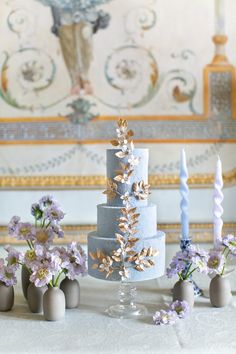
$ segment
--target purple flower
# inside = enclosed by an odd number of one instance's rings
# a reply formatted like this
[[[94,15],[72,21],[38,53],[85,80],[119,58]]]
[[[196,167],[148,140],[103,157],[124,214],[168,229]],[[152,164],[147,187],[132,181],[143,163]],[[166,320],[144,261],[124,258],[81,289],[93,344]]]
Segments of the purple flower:
[[[40,203],[34,203],[33,205],[32,203],[31,210],[31,214],[34,216],[36,220],[40,220],[42,217],[43,216],[43,212],[39,204]]]
[[[77,275],[85,276],[87,273],[86,260],[86,256],[83,250],[76,242],[72,242],[72,243],[68,245],[66,250],[64,247],[56,248],[60,255],[62,262],[62,268],[63,268],[66,275],[69,279],[75,279]]]
[[[178,317],[175,311],[170,310],[164,311],[166,310],[160,310],[155,313],[153,317],[153,320],[156,325],[169,325],[173,324],[177,321]]]
[[[169,268],[167,268],[167,276],[170,278],[175,275],[179,275],[180,278],[186,279],[190,276],[190,272],[198,270],[200,272],[206,273],[208,272],[207,263],[209,255],[208,254],[205,250],[199,248],[199,247],[191,245],[186,250],[177,252],[175,256],[172,259]],[[188,272],[185,271],[188,269]]]
[[[180,259],[177,258],[179,257],[173,257],[173,258],[170,264],[169,268],[167,268],[167,272],[166,273],[168,278],[170,278],[178,274],[180,274],[185,270],[186,266],[186,262]]]
[[[61,227],[56,224],[51,224],[50,226],[52,230],[58,237],[59,238],[63,238],[64,236],[64,232],[61,228]]]
[[[35,238],[35,228],[29,223],[24,223],[20,222],[17,227],[16,231],[16,235],[17,239],[22,240],[34,240]]]
[[[175,300],[172,304],[171,303],[169,309],[176,312],[177,316],[180,318],[184,318],[189,314],[190,310],[190,308],[188,302],[184,301]]]
[[[228,235],[224,237],[223,236],[222,242],[224,246],[228,247],[229,250],[232,255],[236,255],[236,237],[230,234]]]
[[[8,232],[10,236],[16,236],[18,225],[20,221],[20,217],[16,216],[13,216],[10,221],[8,225]]]
[[[31,250],[27,250],[24,255],[23,263],[29,270],[33,270],[33,269],[38,267],[40,264],[40,260],[37,256],[35,250],[36,249],[29,249]]]
[[[8,264],[8,265],[14,267],[16,269],[20,268],[19,267],[19,263],[22,263],[23,258],[23,254],[12,247],[8,245],[4,247],[6,248],[5,249],[8,253],[7,258],[6,256],[6,260]]]
[[[223,270],[225,266],[226,261],[225,257],[220,250],[212,250],[209,252],[209,256],[207,264],[208,268],[208,272],[211,274],[212,273],[222,274]]]
[[[2,282],[7,286],[12,286],[16,284],[17,282],[16,273],[15,275],[16,270],[15,267],[7,265],[6,267],[4,264],[4,262],[1,258],[0,265],[0,282]]]
[[[65,215],[65,213],[56,205],[51,205],[51,206],[47,208],[44,212],[44,216],[46,220],[47,219],[51,222],[57,222],[63,219]]]
[[[34,270],[30,277],[30,281],[35,284],[36,287],[41,287],[46,285],[50,283],[52,279],[53,274],[50,272],[49,268],[44,265],[41,265],[35,269]]]
[[[54,236],[54,234],[51,228],[45,229],[47,228],[37,228],[36,230],[35,237],[35,241],[37,244],[48,245],[52,243]]]
[[[45,208],[51,206],[52,204],[57,205],[57,203],[54,199],[53,196],[49,195],[45,195],[47,196],[43,196],[39,201],[40,208],[41,207]]]

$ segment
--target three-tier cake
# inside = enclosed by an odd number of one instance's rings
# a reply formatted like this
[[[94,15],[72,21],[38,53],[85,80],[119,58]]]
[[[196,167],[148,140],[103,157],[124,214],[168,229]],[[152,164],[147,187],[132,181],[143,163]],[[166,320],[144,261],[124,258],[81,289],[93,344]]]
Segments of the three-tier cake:
[[[131,282],[141,281],[156,278],[162,276],[165,270],[165,234],[161,231],[157,231],[156,205],[148,202],[149,189],[148,180],[148,149],[135,149],[132,140],[133,132],[128,127],[127,122],[121,119],[118,123],[117,134],[117,139],[111,142],[116,148],[107,150],[107,190],[104,192],[107,196],[107,203],[98,205],[97,208],[97,231],[88,234],[88,272],[91,276],[99,279],[115,281],[121,280]]]

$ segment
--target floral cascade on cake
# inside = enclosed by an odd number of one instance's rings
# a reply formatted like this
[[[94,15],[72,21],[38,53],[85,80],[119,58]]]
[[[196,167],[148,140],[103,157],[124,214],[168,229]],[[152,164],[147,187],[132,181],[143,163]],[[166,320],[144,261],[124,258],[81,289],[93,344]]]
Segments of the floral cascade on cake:
[[[156,205],[148,203],[149,190],[148,179],[148,149],[138,149],[134,148],[133,139],[133,131],[128,129],[127,121],[120,119],[118,123],[117,134],[117,138],[111,142],[115,149],[107,149],[107,188],[104,193],[107,195],[107,203],[98,205],[97,210],[97,231],[93,232],[88,235],[88,271],[91,276],[105,280],[133,282],[156,278],[162,276],[165,270],[165,233],[156,230]]]

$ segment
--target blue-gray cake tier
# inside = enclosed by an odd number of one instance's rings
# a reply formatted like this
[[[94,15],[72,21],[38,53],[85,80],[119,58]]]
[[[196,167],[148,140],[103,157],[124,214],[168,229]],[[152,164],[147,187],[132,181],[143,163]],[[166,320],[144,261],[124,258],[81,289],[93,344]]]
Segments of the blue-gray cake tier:
[[[140,240],[136,244],[135,250],[140,251],[144,248],[152,247],[154,249],[158,251],[158,255],[153,258],[155,264],[152,268],[147,268],[142,273],[134,269],[130,269],[129,277],[126,282],[135,282],[158,278],[164,275],[165,271],[165,233],[161,231],[158,231],[155,236]],[[97,252],[98,249],[104,252],[104,254],[108,255],[112,254],[112,251],[119,248],[119,244],[112,238],[103,238],[97,236],[96,232],[93,232],[88,235],[88,252]],[[88,274],[93,277],[101,280],[120,281],[121,277],[118,270],[116,270],[106,279],[107,272],[101,272],[97,269],[92,269],[93,264],[97,262],[92,259],[88,254]],[[112,265],[117,265],[117,262]]]
[[[121,211],[121,207],[109,206],[106,204],[101,204],[97,206],[97,235],[106,238],[115,238],[115,234],[118,233],[123,234],[119,229],[119,218],[122,216]],[[138,220],[137,231],[137,237],[141,238],[150,237],[156,234],[157,229],[156,214],[156,205],[150,204],[146,206],[141,206],[137,207],[137,211],[140,215]]]
[[[133,183],[143,181],[147,184],[148,182],[148,158],[149,154],[148,149],[133,149],[133,155],[141,159],[138,165],[134,167],[134,172],[130,179],[130,184],[128,185],[123,183],[117,182],[118,186],[118,192],[122,195],[127,192],[131,192]],[[125,164],[129,161],[127,157],[120,159],[115,154],[122,149],[107,149],[107,178],[113,180],[118,174],[117,170],[121,169],[120,168],[120,162]],[[111,206],[123,206],[122,201],[118,195],[112,201],[107,200],[107,204]],[[147,205],[147,200],[138,200],[133,198],[132,202],[132,206],[142,206]]]

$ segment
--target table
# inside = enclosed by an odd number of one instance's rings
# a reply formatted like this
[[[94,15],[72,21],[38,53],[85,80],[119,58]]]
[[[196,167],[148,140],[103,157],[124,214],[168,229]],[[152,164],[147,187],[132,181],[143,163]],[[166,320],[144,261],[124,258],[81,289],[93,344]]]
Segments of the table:
[[[87,277],[79,280],[81,287],[81,307],[74,310],[67,310],[65,318],[58,322],[48,322],[44,320],[42,315],[30,313],[26,302],[23,297],[19,282],[15,288],[15,302],[14,309],[10,312],[0,314],[0,354],[15,353],[45,354],[54,353],[58,354],[85,353],[117,353],[121,354],[138,353],[146,354],[177,353],[197,354],[206,353],[211,354],[236,353],[236,273],[232,273],[231,278],[231,283],[233,291],[233,298],[231,303],[227,308],[221,309],[212,308],[207,297],[196,298],[194,312],[186,319],[180,320],[173,326],[155,326],[152,322],[152,316],[155,311],[165,307],[171,300],[170,290],[176,279],[170,280],[165,277],[155,280],[144,282],[138,285],[140,301],[148,308],[149,314],[143,318],[137,319],[120,320],[107,317],[103,310],[108,306],[116,301],[116,292],[119,284],[101,281]],[[204,290],[208,289],[210,278],[197,273],[195,279]],[[177,249],[177,245],[167,245],[167,262]],[[1,255],[3,254],[1,246]]]

